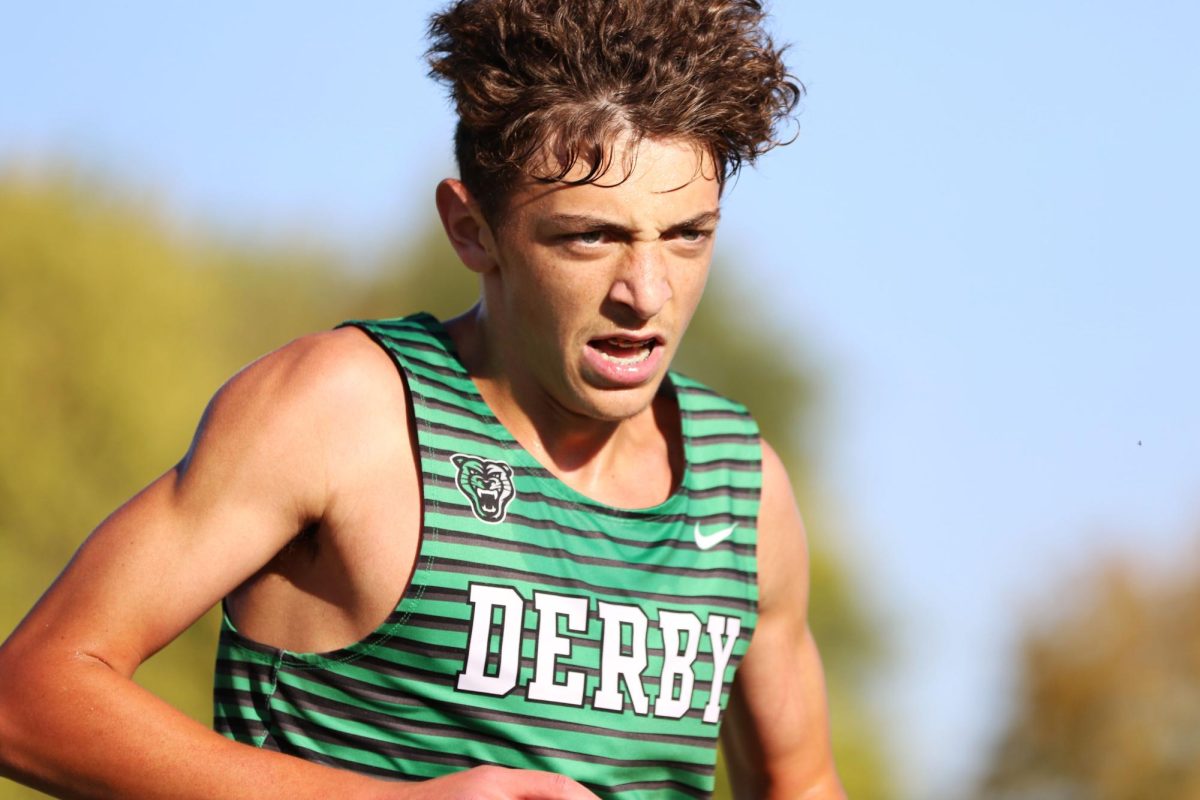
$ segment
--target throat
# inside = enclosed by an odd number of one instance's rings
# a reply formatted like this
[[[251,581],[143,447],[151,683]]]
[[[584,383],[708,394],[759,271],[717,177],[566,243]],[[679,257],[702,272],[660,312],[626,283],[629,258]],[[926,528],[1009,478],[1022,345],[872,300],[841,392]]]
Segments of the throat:
[[[682,482],[685,469],[685,458],[680,415],[673,391],[664,387],[646,413],[611,428],[603,436],[598,429],[586,434],[578,428],[571,434],[547,437],[538,436],[531,453],[567,486],[593,500],[615,507],[632,510],[653,507],[667,500]]]

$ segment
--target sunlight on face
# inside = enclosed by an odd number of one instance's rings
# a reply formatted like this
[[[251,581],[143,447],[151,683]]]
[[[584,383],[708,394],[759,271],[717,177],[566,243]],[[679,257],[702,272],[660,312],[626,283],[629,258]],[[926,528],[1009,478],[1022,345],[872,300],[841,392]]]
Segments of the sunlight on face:
[[[532,385],[570,412],[600,419],[624,419],[643,411],[654,397],[703,292],[719,213],[719,185],[712,159],[690,141],[645,139],[635,146],[624,140],[615,147],[615,162],[599,182],[577,186],[528,180],[514,191],[496,233],[496,268],[484,275],[485,303],[491,326],[512,381]],[[576,164],[567,178],[583,176],[587,168]]]

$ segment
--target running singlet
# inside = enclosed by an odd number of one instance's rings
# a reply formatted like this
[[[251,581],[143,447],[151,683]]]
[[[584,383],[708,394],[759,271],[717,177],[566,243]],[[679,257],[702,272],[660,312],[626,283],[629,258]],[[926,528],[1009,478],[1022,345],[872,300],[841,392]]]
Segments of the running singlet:
[[[424,314],[402,319],[354,323],[391,354],[407,384],[418,439],[423,485],[423,531],[412,579],[393,612],[372,634],[345,649],[316,654],[270,648],[240,635],[226,614],[220,634],[214,688],[215,728],[229,738],[329,765],[386,778],[421,781],[486,763],[569,775],[603,798],[705,798],[712,793],[717,730],[735,673],[755,627],[757,595],[755,533],[761,484],[759,431],[744,409],[677,373],[669,376],[680,407],[686,462],[683,485],[662,504],[642,510],[619,509],[593,501],[563,484],[526,452],[492,414],[452,350],[450,340],[438,320]]]

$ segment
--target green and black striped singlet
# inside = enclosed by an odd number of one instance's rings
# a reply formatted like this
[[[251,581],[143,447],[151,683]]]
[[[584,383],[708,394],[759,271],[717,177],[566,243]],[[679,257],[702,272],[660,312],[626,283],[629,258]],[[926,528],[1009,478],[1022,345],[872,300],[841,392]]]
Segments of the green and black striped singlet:
[[[761,479],[758,429],[742,407],[675,373],[670,376],[681,414],[687,468],[680,488],[662,504],[643,510],[618,509],[589,499],[559,481],[520,446],[491,412],[455,355],[441,323],[425,314],[403,319],[354,323],[390,353],[407,383],[417,431],[423,483],[423,532],[413,576],[394,611],[370,636],[341,650],[316,654],[281,650],[248,640],[225,617],[220,636],[214,689],[215,727],[232,739],[346,769],[401,780],[424,780],[485,763],[568,774],[604,798],[704,798],[712,793],[716,735],[737,666],[746,651],[756,622],[757,588],[755,546]]]

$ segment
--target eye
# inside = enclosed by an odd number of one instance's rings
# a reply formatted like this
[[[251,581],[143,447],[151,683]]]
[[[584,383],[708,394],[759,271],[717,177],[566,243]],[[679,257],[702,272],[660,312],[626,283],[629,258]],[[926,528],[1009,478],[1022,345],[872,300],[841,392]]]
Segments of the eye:
[[[587,245],[594,245],[599,244],[603,241],[604,235],[603,231],[595,230],[572,234],[569,238],[576,242]]]
[[[711,235],[710,231],[698,229],[682,229],[677,233],[678,238],[689,243],[699,243],[704,241]]]

